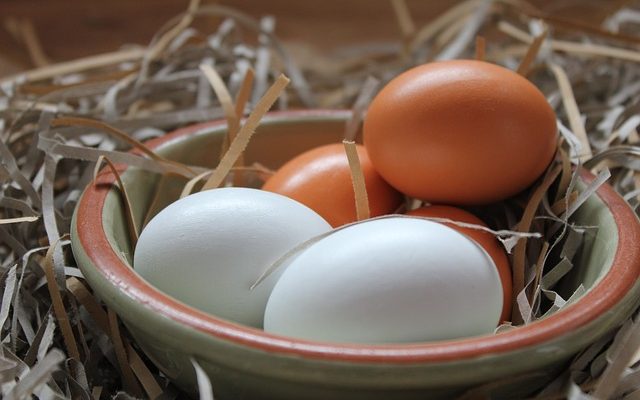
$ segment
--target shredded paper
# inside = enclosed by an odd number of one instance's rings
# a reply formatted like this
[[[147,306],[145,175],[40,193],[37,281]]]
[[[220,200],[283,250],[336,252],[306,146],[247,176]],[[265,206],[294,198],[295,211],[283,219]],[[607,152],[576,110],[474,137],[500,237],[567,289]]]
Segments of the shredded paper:
[[[352,108],[354,117],[345,125],[345,148],[350,157],[360,220],[368,217],[368,203],[353,144],[371,98],[382,85],[406,69],[425,62],[455,58],[478,58],[511,68],[538,85],[556,112],[560,143],[556,159],[527,193],[490,207],[474,209],[492,228],[482,228],[497,236],[508,251],[514,274],[513,320],[497,328],[496,335],[542,319],[577,300],[589,289],[579,285],[569,294],[555,291],[562,278],[579,266],[577,256],[599,227],[574,224],[572,216],[603,184],[610,184],[636,212],[640,203],[640,36],[640,10],[629,5],[603,13],[600,26],[573,23],[545,13],[522,0],[466,0],[431,20],[418,24],[404,0],[389,1],[390,23],[399,25],[397,44],[369,42],[321,51],[299,44],[290,49],[275,36],[278,20],[269,15],[257,20],[229,7],[202,4],[193,0],[186,11],[163,26],[147,47],[126,46],[116,52],[50,65],[31,25],[19,26],[37,69],[0,79],[0,398],[92,399],[179,398],[181,393],[142,353],[116,315],[94,296],[71,255],[69,236],[71,217],[81,193],[102,167],[118,175],[117,164],[136,166],[164,177],[179,175],[187,182],[181,195],[225,185],[242,185],[245,179],[264,181],[272,172],[258,164],[246,165],[242,154],[262,116],[270,109],[303,108]],[[541,399],[640,399],[640,317],[638,312],[582,351],[546,386],[532,395]],[[188,124],[226,118],[229,128],[217,168],[212,171],[166,160],[145,146],[144,142]],[[486,397],[501,387],[529,378],[531,374],[470,388],[461,398]],[[192,361],[202,399],[212,399],[216,391],[196,360]],[[215,16],[220,23],[198,32],[192,22],[204,16]],[[580,168],[590,170],[597,178],[585,187],[578,185]],[[125,185],[118,178],[116,187],[130,212],[131,206]],[[134,244],[139,232],[129,215],[131,240]],[[407,207],[416,207],[422,202],[408,198]],[[155,211],[153,199],[145,220]],[[256,283],[278,266],[276,262]]]

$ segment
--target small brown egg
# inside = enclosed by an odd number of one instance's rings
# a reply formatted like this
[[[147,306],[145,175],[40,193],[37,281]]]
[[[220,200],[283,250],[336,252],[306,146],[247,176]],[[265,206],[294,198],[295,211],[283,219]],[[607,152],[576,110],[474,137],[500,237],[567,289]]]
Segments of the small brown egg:
[[[342,143],[326,145],[312,149],[296,157],[285,164],[272,176],[265,183],[261,189],[281,194],[296,200],[314,210],[329,222],[334,228],[357,220],[355,204],[355,197],[348,160]],[[365,180],[371,216],[374,217],[394,212],[401,204],[403,200],[403,196],[384,181],[374,168],[363,146],[357,144],[357,151]]]

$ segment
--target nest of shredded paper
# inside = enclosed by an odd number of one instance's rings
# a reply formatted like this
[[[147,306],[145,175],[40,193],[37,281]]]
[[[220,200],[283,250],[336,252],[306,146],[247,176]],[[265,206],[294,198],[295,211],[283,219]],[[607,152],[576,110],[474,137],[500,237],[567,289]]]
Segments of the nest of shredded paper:
[[[572,258],[590,228],[569,224],[570,215],[606,180],[636,209],[640,203],[639,155],[640,39],[631,36],[640,29],[640,10],[625,8],[605,17],[602,27],[571,26],[557,31],[557,22],[524,2],[470,0],[460,3],[421,28],[417,29],[403,0],[393,2],[401,33],[395,45],[372,43],[336,49],[331,58],[308,49],[296,48],[297,58],[273,35],[275,20],[269,16],[257,21],[235,10],[219,6],[201,6],[194,0],[187,11],[166,24],[147,48],[128,47],[113,53],[50,66],[0,79],[0,175],[3,184],[0,194],[0,392],[5,399],[22,399],[34,394],[42,398],[180,397],[180,392],[146,359],[118,321],[117,316],[95,299],[75,264],[69,248],[69,231],[72,212],[83,188],[92,181],[97,165],[125,163],[163,174],[171,172],[193,178],[185,193],[206,180],[205,187],[218,186],[237,162],[243,146],[234,150],[232,140],[250,140],[250,126],[229,139],[226,167],[213,172],[174,164],[148,151],[141,142],[188,124],[226,117],[230,126],[241,123],[239,117],[257,110],[253,123],[275,102],[272,108],[354,108],[354,120],[346,127],[346,136],[351,138],[374,91],[372,77],[383,83],[411,66],[437,59],[480,58],[506,66],[528,77],[546,94],[556,111],[562,140],[558,157],[531,192],[491,210],[493,229],[525,232],[502,238],[511,252],[516,294],[513,324],[498,329],[514,329],[560,309],[585,291],[582,287],[565,299],[553,287],[572,266]],[[640,325],[633,318],[577,355],[568,369],[538,394],[542,398],[610,398],[638,398],[640,394]],[[598,177],[584,191],[576,192],[576,164],[592,170]],[[222,22],[210,32],[198,32],[190,24],[201,15],[216,15]],[[205,376],[199,374],[202,399],[212,395]],[[281,86],[261,105],[260,98],[273,83]],[[258,166],[243,167],[260,178],[269,172]],[[471,390],[466,396],[481,395],[487,388]],[[284,89],[281,72],[289,76],[290,84]],[[134,146],[142,155],[127,153]]]

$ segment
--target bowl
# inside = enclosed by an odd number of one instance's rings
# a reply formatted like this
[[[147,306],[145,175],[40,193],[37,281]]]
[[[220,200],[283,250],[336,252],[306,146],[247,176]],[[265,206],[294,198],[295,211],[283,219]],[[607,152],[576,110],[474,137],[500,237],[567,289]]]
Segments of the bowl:
[[[637,306],[640,298],[640,225],[633,211],[613,189],[604,184],[575,214],[575,223],[599,228],[581,248],[577,264],[565,279],[575,288],[581,283],[587,290],[578,300],[546,318],[500,334],[439,342],[386,345],[333,344],[300,340],[274,335],[218,318],[192,308],[160,292],[141,278],[132,267],[133,249],[128,239],[122,204],[111,173],[104,172],[85,191],[77,206],[72,223],[72,243],[74,255],[87,281],[99,297],[120,316],[139,346],[166,375],[189,394],[197,393],[197,383],[191,359],[196,360],[209,375],[216,399],[400,399],[451,398],[477,385],[490,384],[496,397],[514,398],[531,393],[560,371],[576,353],[623,322]],[[257,161],[272,169],[308,148],[340,140],[350,111],[334,110],[307,110],[269,113],[264,119],[245,154],[247,163]],[[179,161],[210,168],[217,159],[226,127],[224,120],[185,128],[148,142],[160,155]],[[131,167],[121,166],[123,183],[127,186],[138,224],[143,224],[148,209],[153,214],[170,202],[182,188],[185,180],[175,177],[159,180],[158,175]],[[585,171],[581,178],[583,186],[594,178]]]

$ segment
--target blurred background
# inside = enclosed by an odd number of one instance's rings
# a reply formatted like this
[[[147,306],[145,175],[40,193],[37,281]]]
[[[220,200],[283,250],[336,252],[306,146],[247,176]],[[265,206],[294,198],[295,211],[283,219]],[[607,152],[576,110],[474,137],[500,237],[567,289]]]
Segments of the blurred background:
[[[48,64],[116,50],[127,44],[147,44],[164,23],[187,8],[189,0],[147,0],[143,1],[117,0],[0,0],[0,76]],[[289,43],[307,43],[323,49],[366,40],[394,40],[401,36],[389,1],[347,0],[299,1],[293,0],[227,0],[213,1],[203,0],[203,4],[217,4],[230,6],[256,17],[269,14],[276,17],[275,34]],[[615,9],[633,2],[628,0],[528,0],[540,10],[556,19],[590,25],[599,24],[600,18]],[[436,1],[407,0],[414,22],[419,27],[460,0]],[[209,33],[219,22],[214,18],[202,18],[194,25]]]

